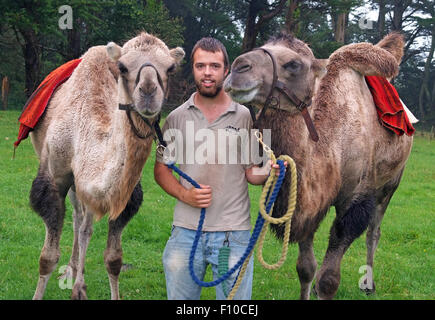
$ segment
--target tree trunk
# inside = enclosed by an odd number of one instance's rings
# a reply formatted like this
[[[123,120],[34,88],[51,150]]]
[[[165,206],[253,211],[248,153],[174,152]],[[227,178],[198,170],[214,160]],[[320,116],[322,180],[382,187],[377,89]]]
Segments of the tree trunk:
[[[379,36],[378,41],[379,41],[384,37],[385,33],[385,17],[386,13],[385,0],[380,0],[378,1],[379,7],[379,12],[377,24],[378,28],[378,34]]]
[[[419,95],[419,105],[420,117],[423,119],[426,113],[425,106],[425,101],[430,109],[434,97],[430,97],[429,86],[430,76],[430,72],[433,56],[434,58],[435,44],[435,23],[432,30],[431,48],[425,64],[424,73]],[[426,100],[425,98],[426,95]]]
[[[6,76],[5,76],[2,81],[2,100],[3,110],[7,110],[8,103],[9,85],[8,77]]]
[[[259,0],[252,0],[250,3],[248,13],[245,31],[242,44],[242,53],[252,50],[255,46],[256,42],[256,38],[261,26],[269,21],[282,11],[285,5],[287,0],[279,0],[275,7],[263,15],[259,16],[260,15],[258,14],[268,6],[267,1]],[[258,15],[258,21],[256,22]]]
[[[412,1],[395,0],[393,4],[393,12],[392,27],[392,31],[401,31],[402,29],[403,19],[403,15],[406,10],[411,3]]]
[[[27,97],[29,97],[37,87],[39,80],[41,65],[40,59],[41,51],[41,46],[40,46],[36,35],[33,30],[19,30],[24,39],[25,43],[22,49],[25,62],[25,92]]]
[[[289,0],[289,4],[286,16],[285,27],[286,25],[286,31],[291,34],[296,35],[298,31],[299,27],[299,22],[295,17],[295,12],[297,9],[299,5],[299,0]]]
[[[434,112],[435,110],[435,81],[433,81],[433,85],[431,97],[432,97],[430,112]]]
[[[344,45],[345,39],[345,33],[347,17],[348,12],[342,12],[337,15],[336,23],[335,28],[335,36],[334,34],[335,40],[336,42],[343,43]]]
[[[75,23],[75,28],[68,30],[67,33],[68,44],[67,51],[67,58],[68,62],[70,60],[79,58],[81,53],[81,35],[80,31],[81,27],[81,22],[79,18]]]
[[[259,9],[254,0],[250,3],[246,22],[246,26],[244,35],[242,43],[242,53],[252,50],[255,46],[256,37],[258,32],[257,29],[256,23],[255,21],[259,12]]]

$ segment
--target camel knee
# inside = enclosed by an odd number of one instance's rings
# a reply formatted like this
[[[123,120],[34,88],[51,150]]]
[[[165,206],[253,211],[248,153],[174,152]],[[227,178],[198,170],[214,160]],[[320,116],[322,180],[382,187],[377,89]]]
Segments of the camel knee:
[[[60,253],[57,249],[56,252],[51,252],[43,251],[41,254],[39,261],[39,271],[40,275],[49,275],[53,272],[56,267],[60,257]]]
[[[115,276],[119,276],[121,270],[122,264],[122,251],[112,251],[106,250],[104,255],[104,259],[107,272],[111,275]]]

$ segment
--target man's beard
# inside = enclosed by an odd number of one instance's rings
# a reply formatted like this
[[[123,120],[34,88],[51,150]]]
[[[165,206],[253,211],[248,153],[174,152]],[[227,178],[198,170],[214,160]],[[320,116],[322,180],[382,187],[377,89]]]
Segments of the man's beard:
[[[219,83],[216,84],[215,90],[211,91],[206,90],[208,89],[203,89],[201,85],[201,81],[195,81],[195,84],[197,88],[198,93],[203,96],[205,97],[212,98],[216,97],[222,89],[223,87],[223,81]]]

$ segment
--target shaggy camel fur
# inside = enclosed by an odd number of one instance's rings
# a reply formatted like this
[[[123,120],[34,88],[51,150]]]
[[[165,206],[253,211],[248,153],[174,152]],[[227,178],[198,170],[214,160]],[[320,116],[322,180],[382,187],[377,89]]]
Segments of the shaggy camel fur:
[[[380,235],[380,224],[391,197],[398,186],[412,145],[412,137],[406,135],[398,136],[385,129],[379,122],[372,96],[363,75],[376,75],[390,78],[397,75],[399,62],[403,54],[403,37],[398,34],[390,34],[376,45],[361,43],[344,46],[334,52],[327,61],[317,60],[307,45],[299,40],[287,35],[281,35],[262,46],[270,51],[277,61],[278,77],[300,100],[307,102],[312,98],[312,104],[308,109],[319,136],[319,142],[312,141],[300,112],[282,93],[275,90],[274,95],[279,96],[282,110],[270,107],[257,121],[256,126],[260,129],[272,129],[272,147],[276,155],[288,154],[296,161],[298,176],[298,190],[297,207],[291,223],[291,241],[299,243],[299,253],[297,269],[301,286],[301,299],[309,299],[312,281],[316,273],[317,264],[313,251],[314,234],[330,207],[335,205],[336,217],[330,232],[329,245],[322,266],[317,272],[315,289],[320,299],[330,299],[335,296],[340,282],[340,261],[351,243],[367,229],[367,265],[373,268],[373,259]],[[271,89],[272,75],[272,59],[260,49],[240,55],[232,64],[232,74],[226,79],[225,88],[236,101],[243,103],[249,102],[261,109]],[[273,216],[281,216],[287,211],[289,180],[288,173],[275,205]],[[374,289],[373,277],[367,279],[367,287]],[[278,236],[282,235],[283,226],[274,227]]]
[[[185,55],[182,48],[169,49],[161,40],[146,33],[142,33],[124,44],[122,48],[113,43],[103,46],[92,47],[82,56],[82,61],[69,79],[57,89],[46,109],[44,116],[31,134],[32,142],[40,161],[39,171],[30,191],[31,206],[41,216],[46,226],[46,238],[40,257],[40,275],[34,299],[42,299],[47,282],[57,263],[60,255],[59,244],[65,212],[65,198],[68,193],[74,208],[74,241],[72,255],[64,277],[76,277],[72,293],[72,299],[86,299],[86,287],[84,279],[84,270],[86,250],[92,233],[94,216],[97,220],[109,212],[109,226],[107,247],[104,253],[104,259],[109,278],[112,299],[119,299],[118,280],[122,262],[121,233],[128,222],[138,210],[142,201],[142,191],[140,183],[141,173],[151,149],[153,136],[151,127],[144,122],[145,117],[150,122],[156,121],[167,91],[168,76]],[[129,122],[126,111],[119,110],[118,104],[132,104],[131,119],[133,124]],[[133,131],[133,125],[138,133],[147,138],[141,139]]]

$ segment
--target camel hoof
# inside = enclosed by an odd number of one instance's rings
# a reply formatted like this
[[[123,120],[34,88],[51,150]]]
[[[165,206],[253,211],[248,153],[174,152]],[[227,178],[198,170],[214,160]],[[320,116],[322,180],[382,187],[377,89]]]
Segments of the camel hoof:
[[[374,282],[373,281],[371,286],[368,286],[367,284],[367,280],[365,280],[360,287],[360,290],[368,296],[376,293],[376,287]]]
[[[73,288],[72,293],[71,299],[74,300],[87,300],[87,296],[86,292],[87,288],[86,284],[82,284],[78,283],[80,284],[75,284]]]

